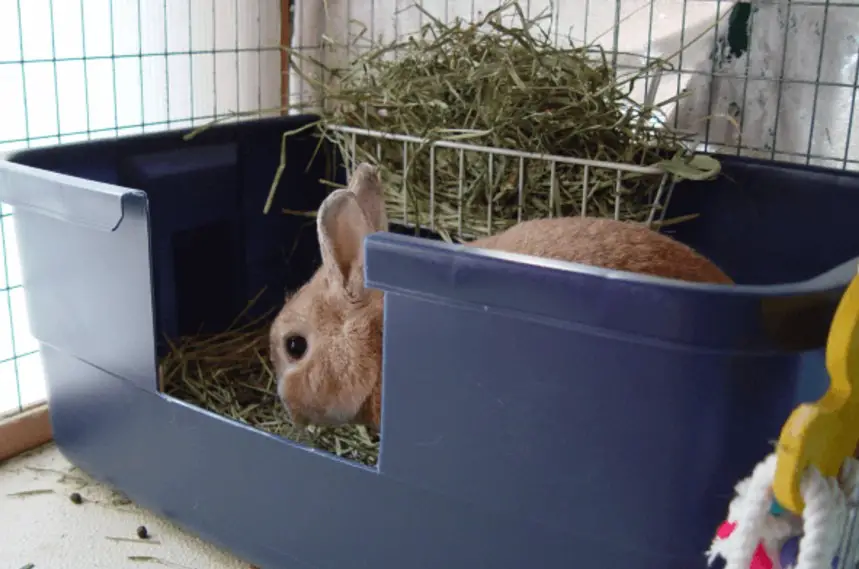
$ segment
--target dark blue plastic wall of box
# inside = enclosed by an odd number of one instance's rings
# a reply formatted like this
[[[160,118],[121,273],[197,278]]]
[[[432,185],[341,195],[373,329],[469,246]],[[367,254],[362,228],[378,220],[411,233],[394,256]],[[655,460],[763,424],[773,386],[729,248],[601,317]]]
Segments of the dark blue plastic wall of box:
[[[305,218],[282,215],[280,209],[315,209],[325,193],[323,159],[305,169],[317,143],[311,136],[289,139],[285,171],[270,215],[260,213],[279,159],[281,134],[311,119],[292,117],[213,128],[188,143],[173,132],[24,151],[0,166],[0,200],[14,205],[33,332],[42,344],[55,440],[70,461],[136,501],[265,569],[523,569],[686,569],[705,566],[703,552],[726,510],[734,483],[767,454],[793,404],[820,396],[827,383],[821,350],[838,296],[855,273],[859,246],[859,177],[848,173],[727,158],[719,181],[677,186],[669,216],[698,211],[702,217],[677,227],[676,236],[710,256],[741,284],[735,288],[696,286],[566,264],[475,250],[393,233],[372,235],[367,242],[367,281],[386,292],[383,441],[379,471],[346,462],[257,431],[159,394],[156,385],[156,337],[223,327],[264,284],[269,287],[263,303],[271,307],[307,278],[318,262],[314,226]]]

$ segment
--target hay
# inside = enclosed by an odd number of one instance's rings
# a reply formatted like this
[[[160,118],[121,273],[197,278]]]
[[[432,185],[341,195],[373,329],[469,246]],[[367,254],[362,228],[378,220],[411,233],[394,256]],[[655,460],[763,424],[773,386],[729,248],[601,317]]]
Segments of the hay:
[[[710,157],[688,155],[680,137],[657,125],[662,121],[659,107],[672,101],[645,107],[630,98],[635,82],[671,66],[667,62],[652,59],[642,69],[618,78],[604,50],[593,46],[559,47],[540,27],[549,14],[528,18],[516,1],[507,1],[474,24],[458,19],[448,25],[416,6],[429,20],[414,37],[384,43],[359,35],[347,48],[356,54],[346,69],[331,69],[296,50],[288,50],[292,67],[317,90],[325,107],[317,124],[321,138],[335,144],[348,163],[357,160],[379,164],[385,185],[388,216],[394,222],[433,228],[448,240],[451,235],[478,237],[503,230],[521,219],[582,214],[585,186],[587,214],[646,222],[665,172],[694,179],[707,179],[718,173],[719,163]],[[660,174],[646,174],[591,167],[586,173],[582,166],[497,155],[490,159],[485,153],[412,144],[404,150],[404,142],[347,134],[333,128],[341,125],[391,134],[410,135],[429,141],[457,141],[475,145],[659,168]],[[300,70],[308,65],[317,69],[312,74]],[[329,42],[332,49],[347,49]]]
[[[199,407],[258,429],[316,448],[330,452],[340,457],[372,466],[378,461],[379,435],[362,426],[350,426],[335,428],[297,427],[290,422],[276,394],[276,379],[268,357],[270,315],[241,323],[247,310],[225,331],[217,334],[188,336],[171,343],[171,350],[161,361],[159,367],[160,388],[162,392]]]

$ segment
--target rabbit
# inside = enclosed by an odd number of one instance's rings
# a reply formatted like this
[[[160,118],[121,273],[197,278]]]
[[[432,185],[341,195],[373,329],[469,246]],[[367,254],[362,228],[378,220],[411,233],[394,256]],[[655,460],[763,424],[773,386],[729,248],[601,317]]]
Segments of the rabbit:
[[[380,425],[383,316],[383,292],[364,287],[364,239],[368,234],[388,229],[382,185],[376,168],[365,162],[356,167],[347,188],[335,190],[322,203],[317,213],[317,227],[322,263],[310,280],[286,300],[270,327],[270,353],[276,374],[278,395],[295,425],[338,426],[348,424],[362,424],[378,429]],[[600,218],[567,217],[524,221],[499,234],[476,240],[466,245],[701,283],[732,284],[732,280],[714,264],[690,248],[643,225]]]

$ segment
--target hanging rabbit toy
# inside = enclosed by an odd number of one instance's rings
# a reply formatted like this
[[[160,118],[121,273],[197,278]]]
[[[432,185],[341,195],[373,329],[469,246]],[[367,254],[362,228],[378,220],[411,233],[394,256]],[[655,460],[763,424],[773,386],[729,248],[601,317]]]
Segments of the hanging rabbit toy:
[[[854,457],[859,437],[859,275],[847,288],[835,313],[827,342],[826,365],[830,379],[829,389],[819,401],[798,406],[784,425],[775,452],[756,466],[750,476],[736,484],[734,498],[730,504],[727,519],[718,529],[707,555],[711,565],[718,559],[724,560],[725,569],[855,569],[859,560],[859,542],[856,530],[857,491],[859,487],[859,462]]]

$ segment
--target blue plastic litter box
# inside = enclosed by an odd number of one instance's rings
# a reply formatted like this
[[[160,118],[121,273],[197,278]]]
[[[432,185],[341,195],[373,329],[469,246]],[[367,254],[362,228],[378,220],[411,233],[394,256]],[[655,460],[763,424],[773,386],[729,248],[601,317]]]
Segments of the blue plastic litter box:
[[[379,469],[354,464],[211,414],[157,392],[156,337],[195,332],[203,320],[210,329],[223,328],[263,285],[268,285],[267,308],[309,277],[319,260],[315,235],[304,218],[261,213],[286,131],[307,123],[313,117],[289,117],[215,127],[189,142],[173,132],[23,151],[0,165],[0,200],[14,206],[33,333],[41,343],[48,380],[50,412],[57,444],[73,463],[141,504],[264,569],[523,569],[686,569],[706,566],[703,553],[725,513],[733,485],[765,455],[795,403],[820,396],[827,385],[822,353],[830,318],[859,258],[859,177],[851,173],[725,157],[719,181],[677,185],[668,216],[700,212],[699,218],[676,227],[675,236],[710,256],[741,284],[735,288],[683,284],[534,259],[523,261],[400,234],[375,234],[366,241],[368,284],[386,291],[382,448]],[[305,170],[318,142],[309,135],[288,140],[288,165],[271,211],[316,209],[324,195],[322,158]],[[284,248],[298,240],[298,253],[285,263]]]

